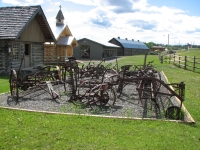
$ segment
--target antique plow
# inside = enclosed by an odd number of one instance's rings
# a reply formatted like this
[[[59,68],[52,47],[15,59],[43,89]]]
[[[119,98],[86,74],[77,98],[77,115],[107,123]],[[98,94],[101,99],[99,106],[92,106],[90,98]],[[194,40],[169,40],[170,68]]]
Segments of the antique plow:
[[[19,98],[20,98],[31,93],[37,92],[38,91],[43,90],[50,94],[51,97],[56,100],[60,98],[58,94],[54,91],[53,86],[59,84],[60,82],[61,77],[59,68],[57,66],[55,67],[48,66],[41,69],[42,70],[33,69],[34,71],[28,74],[27,73],[25,74],[21,71],[21,67],[23,62],[23,58],[20,65],[20,66],[17,72],[15,70],[11,70],[10,75],[9,84],[10,82],[10,90],[11,96],[8,100],[8,103],[15,102],[16,104],[19,102]],[[30,72],[30,68],[29,71]]]
[[[70,60],[64,65],[61,65],[65,68],[64,70],[64,74],[63,79],[65,86],[65,90],[67,93],[69,97],[69,101],[74,103],[76,104],[87,105],[91,107],[92,108],[97,106],[98,107],[106,107],[104,106],[112,107],[114,106],[116,99],[115,91],[113,89],[110,83],[104,83],[100,80],[96,79],[93,79],[101,74],[94,71],[96,71],[96,70],[87,72],[87,71],[84,73],[90,73],[90,75],[91,75],[89,79],[85,78],[79,78],[80,73],[79,70],[78,64],[75,58],[73,57],[68,59]],[[100,66],[102,62],[96,66],[96,69],[98,69]],[[87,69],[91,69],[90,67]]]
[[[115,86],[116,91],[118,94],[118,98],[120,98],[121,94],[122,94],[128,98],[131,94],[130,90],[131,91],[137,90],[138,96],[142,104],[142,106],[148,108],[147,103],[151,103],[150,109],[153,109],[157,111],[157,113],[161,113],[160,110],[162,109],[165,113],[165,117],[167,118],[176,119],[180,119],[182,116],[181,112],[182,102],[184,101],[184,97],[185,85],[183,82],[179,83],[168,84],[164,82],[161,78],[161,76],[160,72],[156,71],[152,65],[152,61],[147,64],[147,66],[145,62],[142,68],[141,66],[139,70],[135,69],[140,67],[134,66],[135,70],[131,70],[132,65],[128,65],[122,66],[120,71],[118,73],[112,69],[106,71],[108,71],[109,72],[105,72],[104,78],[104,82],[109,82],[114,88]],[[172,89],[173,86],[175,90]]]

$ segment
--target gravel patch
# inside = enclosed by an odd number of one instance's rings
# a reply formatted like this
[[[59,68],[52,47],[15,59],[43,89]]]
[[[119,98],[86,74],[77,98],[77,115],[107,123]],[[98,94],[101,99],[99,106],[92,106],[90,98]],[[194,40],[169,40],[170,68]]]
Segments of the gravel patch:
[[[122,95],[116,99],[116,102],[113,108],[107,107],[100,108],[98,107],[92,108],[88,106],[80,105],[76,105],[69,101],[69,97],[64,91],[64,87],[62,83],[53,87],[56,92],[60,95],[61,99],[57,101],[52,99],[50,95],[43,90],[42,90],[25,95],[27,93],[22,93],[20,98],[18,104],[15,105],[10,96],[10,93],[0,95],[0,106],[5,107],[24,109],[38,111],[56,112],[67,113],[71,113],[91,115],[95,115],[114,116],[119,117],[142,118],[165,119],[165,112],[166,108],[172,105],[178,105],[174,99],[175,98],[163,97],[163,95],[158,95],[157,104],[158,106],[155,105],[156,103],[150,99],[145,99],[139,100],[138,90],[137,92],[136,87],[133,83],[126,86],[123,91]],[[163,78],[164,81],[164,77]]]

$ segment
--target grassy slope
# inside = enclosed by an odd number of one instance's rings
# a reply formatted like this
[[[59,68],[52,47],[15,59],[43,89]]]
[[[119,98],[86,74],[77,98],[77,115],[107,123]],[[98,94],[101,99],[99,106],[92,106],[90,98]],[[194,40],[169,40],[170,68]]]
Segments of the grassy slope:
[[[30,149],[199,149],[200,147],[200,117],[199,113],[200,107],[199,97],[200,91],[199,87],[200,79],[200,75],[192,72],[177,68],[172,65],[159,63],[157,56],[148,56],[148,60],[155,60],[154,64],[157,70],[164,71],[171,83],[184,81],[186,84],[186,98],[184,104],[197,123],[194,125],[179,124],[174,122],[154,121],[145,121],[131,120],[113,119],[89,117],[77,116],[55,115],[40,113],[29,113],[29,112],[0,109],[0,135],[5,135],[0,137],[0,149],[21,149],[25,148]],[[143,56],[133,56],[118,60],[120,64],[143,64]]]

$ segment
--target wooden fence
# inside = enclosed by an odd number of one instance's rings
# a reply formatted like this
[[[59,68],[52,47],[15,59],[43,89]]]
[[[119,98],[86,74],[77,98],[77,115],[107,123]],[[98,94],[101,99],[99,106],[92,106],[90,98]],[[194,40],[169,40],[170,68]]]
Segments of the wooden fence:
[[[191,70],[191,71],[200,73],[200,58],[199,58],[195,56],[191,57],[193,56],[182,56],[174,54],[169,54],[167,55],[159,56],[161,64],[162,62],[163,64],[163,61],[170,64],[171,63],[172,63],[180,68],[182,68],[186,70]]]

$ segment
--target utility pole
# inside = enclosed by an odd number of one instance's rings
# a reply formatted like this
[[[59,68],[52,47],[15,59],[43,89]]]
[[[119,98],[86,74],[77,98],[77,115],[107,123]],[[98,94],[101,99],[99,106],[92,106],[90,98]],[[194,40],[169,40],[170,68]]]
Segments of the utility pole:
[[[168,35],[168,47],[169,45],[169,33]]]

